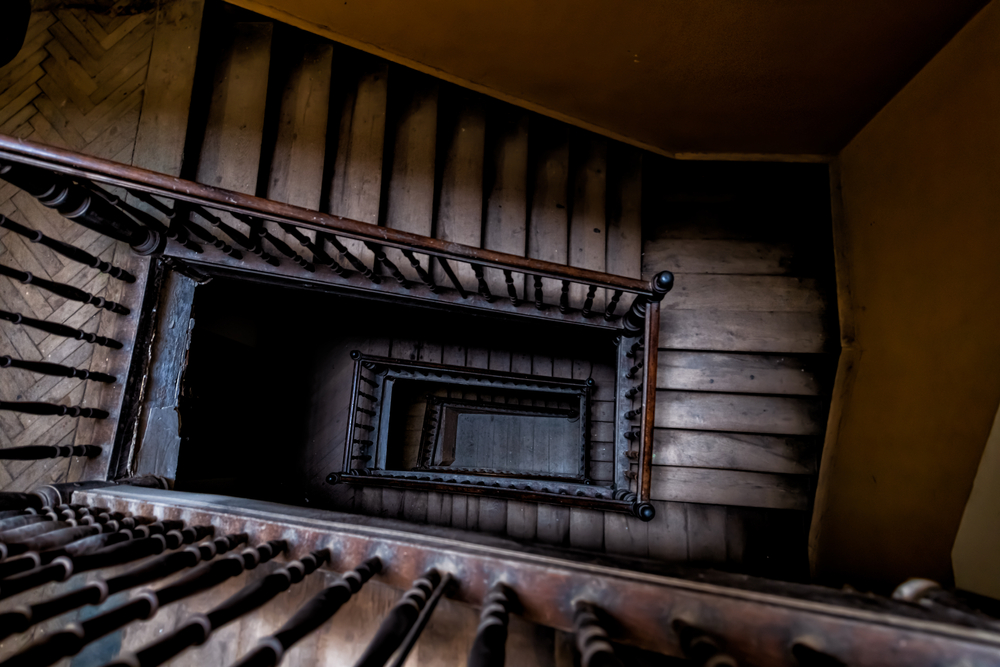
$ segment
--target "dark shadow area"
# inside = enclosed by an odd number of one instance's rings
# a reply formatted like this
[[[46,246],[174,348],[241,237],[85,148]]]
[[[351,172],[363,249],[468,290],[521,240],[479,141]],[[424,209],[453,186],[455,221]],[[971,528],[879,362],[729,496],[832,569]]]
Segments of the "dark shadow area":
[[[505,319],[468,313],[405,306],[373,300],[244,281],[217,278],[196,290],[193,309],[194,326],[181,400],[181,446],[176,483],[178,489],[223,494],[302,505],[311,503],[309,488],[341,465],[347,423],[342,419],[350,399],[352,361],[349,354],[353,348],[374,349],[388,356],[415,359],[427,350],[451,349],[502,350],[502,354],[550,355],[613,365],[615,350],[610,332],[525,319]]]

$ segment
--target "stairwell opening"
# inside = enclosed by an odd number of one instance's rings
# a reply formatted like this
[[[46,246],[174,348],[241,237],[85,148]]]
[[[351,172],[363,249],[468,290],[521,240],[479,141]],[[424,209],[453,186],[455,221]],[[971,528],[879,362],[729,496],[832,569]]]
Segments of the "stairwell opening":
[[[437,309],[228,278],[216,278],[195,290],[192,312],[193,325],[180,399],[181,442],[175,488],[334,509],[352,509],[344,499],[345,489],[328,485],[327,476],[351,464],[350,440],[380,439],[383,454],[379,464],[388,470],[407,471],[432,468],[491,469],[494,476],[515,475],[545,479],[586,479],[610,486],[610,464],[588,455],[593,449],[607,448],[608,430],[589,417],[611,414],[606,404],[612,400],[615,351],[612,333],[576,326]],[[427,380],[399,379],[391,402],[386,400],[385,428],[381,432],[358,430],[349,438],[350,416],[358,389],[351,384],[355,363],[350,354],[355,350],[404,363],[430,364],[454,369]],[[577,388],[557,391],[527,381],[509,386],[478,386],[468,378],[499,373],[563,383]],[[444,418],[440,433],[426,427],[429,411]],[[601,378],[592,391],[586,382],[594,376]],[[424,461],[421,447],[430,447]]]

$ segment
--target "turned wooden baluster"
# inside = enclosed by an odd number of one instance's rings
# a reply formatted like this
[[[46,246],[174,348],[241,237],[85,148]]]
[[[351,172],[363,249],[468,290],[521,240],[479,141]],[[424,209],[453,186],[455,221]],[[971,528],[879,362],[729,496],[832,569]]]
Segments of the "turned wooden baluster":
[[[376,557],[368,560],[343,576],[341,580],[317,594],[299,610],[273,635],[260,641],[255,649],[241,659],[234,663],[232,667],[275,667],[280,662],[286,651],[296,643],[326,622],[375,574],[381,571],[381,561]]]
[[[489,303],[493,302],[494,298],[485,279],[483,268],[477,264],[470,264],[477,280],[478,288],[478,293]]]
[[[604,314],[604,318],[607,322],[614,318],[616,309],[623,294],[622,290],[615,290],[607,306]]]
[[[580,667],[622,667],[621,662],[617,659],[607,634],[600,621],[598,608],[590,603],[583,601],[577,601],[574,606],[574,629],[576,646],[580,656]]]
[[[39,460],[51,458],[60,458],[79,457],[94,458],[101,455],[102,447],[94,445],[77,445],[55,446],[30,445],[0,449],[0,460]]]
[[[92,230],[128,244],[139,254],[153,254],[161,244],[161,236],[154,230],[143,226],[111,204],[108,200],[63,176],[36,167],[20,164],[0,163],[0,178],[6,180],[36,198],[44,205],[57,211],[65,217]]]
[[[170,531],[145,538],[131,539],[86,553],[78,554],[71,550],[65,555],[56,557],[49,563],[0,581],[0,599],[52,582],[67,580],[72,575],[88,571],[124,564],[159,554],[168,549],[173,550],[184,544],[190,544],[211,535],[213,530],[209,525]]]
[[[504,277],[507,289],[508,295],[513,306],[519,306],[519,300],[514,282],[512,271],[508,270],[503,270]]]
[[[644,348],[644,341],[638,340],[633,342],[629,349],[626,353],[626,357],[633,358],[636,354],[636,353]]]
[[[92,183],[87,183],[86,187],[96,196],[104,199],[114,207],[128,214],[132,218],[166,238],[172,238],[189,249],[200,254],[204,251],[199,245],[190,240],[188,236],[174,226],[169,227],[147,212],[132,205],[110,192]]]
[[[337,275],[342,277],[347,274],[347,270],[331,257],[310,238],[295,226],[287,223],[278,223],[280,228],[297,240],[302,245],[312,253],[315,262],[328,267]]]
[[[5,667],[46,667],[65,657],[74,655],[91,642],[137,620],[152,618],[160,607],[209,589],[250,569],[284,551],[288,547],[284,541],[278,540],[246,549],[242,552],[198,566],[184,577],[156,591],[148,590],[140,592],[127,602],[88,619],[81,621],[77,627],[56,631],[12,656],[4,663]]]
[[[286,243],[282,240],[274,236],[268,229],[262,219],[246,214],[233,212],[232,215],[237,219],[245,223],[254,233],[258,249],[262,250],[261,242],[266,239],[278,251],[309,272],[315,272],[315,266],[306,259],[297,253]]]
[[[431,594],[409,631],[404,638],[390,667],[403,667],[410,652],[418,640],[423,630],[429,621],[433,612],[441,598],[447,592],[454,582],[453,575],[445,573],[441,581]]]
[[[0,227],[8,229],[26,238],[33,243],[38,243],[71,260],[107,274],[114,278],[130,283],[135,283],[135,276],[121,268],[104,261],[77,247],[51,238],[39,231],[33,230],[0,214]]]
[[[128,315],[130,310],[122,305],[88,293],[81,289],[65,284],[36,277],[29,272],[22,271],[5,265],[0,265],[0,274],[11,278],[25,284],[30,284],[72,301],[77,301],[121,315]]]
[[[739,663],[730,655],[723,651],[721,642],[707,633],[678,619],[673,622],[673,627],[679,638],[682,651],[691,662],[699,667],[739,667]]]
[[[537,276],[533,276],[535,305],[536,309],[543,310],[545,306],[544,302],[542,277]]]
[[[194,615],[176,629],[132,655],[127,655],[109,663],[104,667],[156,667],[176,656],[191,646],[204,644],[216,630],[262,606],[312,573],[329,560],[329,549],[321,549],[290,563],[247,586],[207,613]]]
[[[640,360],[625,373],[624,376],[627,379],[631,379],[635,377],[643,368],[644,362]]]
[[[591,317],[593,315],[592,310],[593,302],[596,294],[597,286],[595,285],[591,285],[587,293],[582,311],[582,315],[587,318]]]
[[[468,298],[469,294],[464,288],[461,282],[458,278],[447,260],[438,256],[436,259],[455,288],[463,299]]]
[[[402,287],[409,289],[409,282],[399,269],[386,255],[384,249],[379,245],[365,240],[364,245],[372,251],[377,262],[387,267],[391,274]]]
[[[361,261],[361,260],[348,250],[346,246],[334,235],[330,234],[323,234],[322,238],[328,242],[360,273],[374,284],[381,284],[381,278],[370,268]]]
[[[505,667],[505,646],[507,638],[509,615],[516,599],[515,595],[505,584],[497,583],[484,598],[478,629],[467,662],[468,667]]]
[[[413,582],[412,586],[389,612],[383,620],[365,651],[355,664],[355,667],[383,667],[386,662],[407,638],[416,625],[417,621],[434,593],[441,588],[444,581],[440,573],[435,570],[430,570]]]
[[[642,391],[642,385],[636,385],[626,391],[624,395],[628,400],[633,398]]]
[[[245,250],[256,255],[263,261],[275,267],[280,266],[279,260],[266,252],[261,245],[234,228],[200,205],[192,204],[185,204],[186,207],[213,226],[217,228],[229,237],[232,241]],[[196,225],[192,219],[191,224]]]
[[[427,271],[423,267],[412,251],[405,249],[401,249],[401,252],[408,261],[417,274],[420,281],[433,293],[438,293],[440,289],[433,280]]]
[[[167,206],[158,199],[147,193],[138,190],[128,189],[129,194],[148,206],[158,211],[166,218],[168,222],[163,233],[166,237],[176,241],[185,247],[199,254],[204,252],[201,246],[191,240],[189,235],[193,230],[200,235],[204,234],[202,239],[227,253],[231,251],[237,259],[242,258],[242,254],[216,237],[206,232],[200,227],[194,224],[188,225],[183,224],[189,213],[179,214],[177,207],[181,204],[175,203],[174,210]],[[149,220],[155,221],[155,219],[145,211],[129,206],[134,218],[138,212],[140,221],[144,221],[149,227]]]
[[[114,349],[122,349],[123,346],[121,342],[102,336],[93,333],[89,333],[69,326],[26,317],[20,314],[0,310],[0,319],[37,329],[56,335],[100,345]]]
[[[104,419],[110,416],[108,412],[100,409],[77,406],[67,406],[38,402],[20,402],[0,401],[0,410],[20,412],[31,414],[50,416],[65,416]]]
[[[629,310],[623,318],[623,328],[622,335],[627,338],[633,338],[642,335],[645,323],[646,306],[651,301],[661,301],[674,286],[674,275],[668,271],[657,273],[650,281],[651,296],[639,295],[633,301]]]
[[[144,203],[160,212],[169,221],[167,235],[195,252],[202,253],[202,248],[188,238],[188,234],[192,233],[204,242],[218,249],[224,253],[238,260],[243,258],[242,252],[236,249],[221,239],[212,234],[190,219],[192,212],[192,207],[181,202],[175,202],[175,208],[171,209],[158,199],[146,193],[135,190],[129,190],[131,194]]]
[[[561,313],[566,313],[569,309],[569,298],[570,282],[566,280],[561,280],[561,289],[559,305],[559,309]]]
[[[21,360],[4,355],[0,357],[0,368],[19,368],[40,374],[89,380],[112,384],[117,381],[115,377],[104,373],[74,368],[53,363]]]
[[[242,533],[229,535],[173,552],[160,555],[107,580],[98,578],[77,589],[34,603],[27,607],[14,608],[0,614],[0,639],[29,629],[34,625],[83,606],[101,604],[111,595],[159,580],[213,559],[217,555],[224,554],[239,545],[247,543],[247,535]]]

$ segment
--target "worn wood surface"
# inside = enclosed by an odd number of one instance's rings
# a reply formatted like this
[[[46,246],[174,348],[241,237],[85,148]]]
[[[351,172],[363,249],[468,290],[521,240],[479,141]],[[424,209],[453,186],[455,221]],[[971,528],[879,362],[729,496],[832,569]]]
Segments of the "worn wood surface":
[[[13,61],[0,69],[0,132],[129,164],[135,155],[142,165],[149,154],[149,142],[137,147],[136,138],[141,126],[150,127],[151,106],[143,104],[155,32],[164,46],[173,38],[164,35],[177,13],[195,12],[197,3],[165,4],[158,18],[156,9],[120,15],[121,6],[104,12],[78,9],[33,12],[24,45]],[[0,187],[0,212],[49,236],[76,245],[106,261],[113,261],[136,274],[139,282],[128,286],[4,230],[0,231],[0,261],[43,278],[63,282],[134,308],[133,316],[124,318],[5,279],[0,280],[0,308],[106,335],[122,336],[127,344],[136,326],[147,264],[111,240],[63,218],[5,182]],[[120,401],[132,347],[114,351],[5,322],[0,323],[0,353],[28,360],[51,362],[121,375],[120,382],[108,387],[77,379],[40,376],[17,369],[2,369],[0,398],[116,408]],[[43,484],[106,474],[114,430],[113,419],[99,424],[69,417],[37,416],[0,412],[0,447],[52,444],[100,444],[107,450],[98,460],[55,459],[0,462],[0,490],[25,491]],[[159,48],[154,66],[154,79],[163,63],[164,48]],[[162,154],[179,160],[167,141]],[[197,21],[193,27],[183,29],[197,41]],[[183,72],[174,76],[183,83]]]

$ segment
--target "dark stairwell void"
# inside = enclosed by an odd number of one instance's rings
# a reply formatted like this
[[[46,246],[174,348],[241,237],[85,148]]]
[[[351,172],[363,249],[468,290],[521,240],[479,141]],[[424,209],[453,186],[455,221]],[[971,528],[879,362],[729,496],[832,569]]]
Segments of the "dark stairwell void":
[[[584,462],[588,448],[612,447],[611,423],[601,422],[612,414],[615,353],[613,332],[528,320],[509,320],[465,312],[428,309],[241,280],[217,278],[195,290],[192,334],[180,405],[182,439],[175,488],[327,508],[353,509],[351,489],[331,486],[324,481],[344,465],[352,393],[353,351],[401,361],[443,365],[456,370],[423,380],[396,379],[391,402],[386,402],[385,430],[356,430],[358,440],[382,438],[383,453],[378,465],[393,471],[434,468],[490,469],[490,474],[581,481],[611,487],[612,472],[609,462]],[[523,384],[476,386],[474,377],[484,373],[535,375],[544,383],[571,385],[570,390]],[[426,427],[428,408],[442,416],[440,431]],[[363,395],[373,390],[362,384]]]

